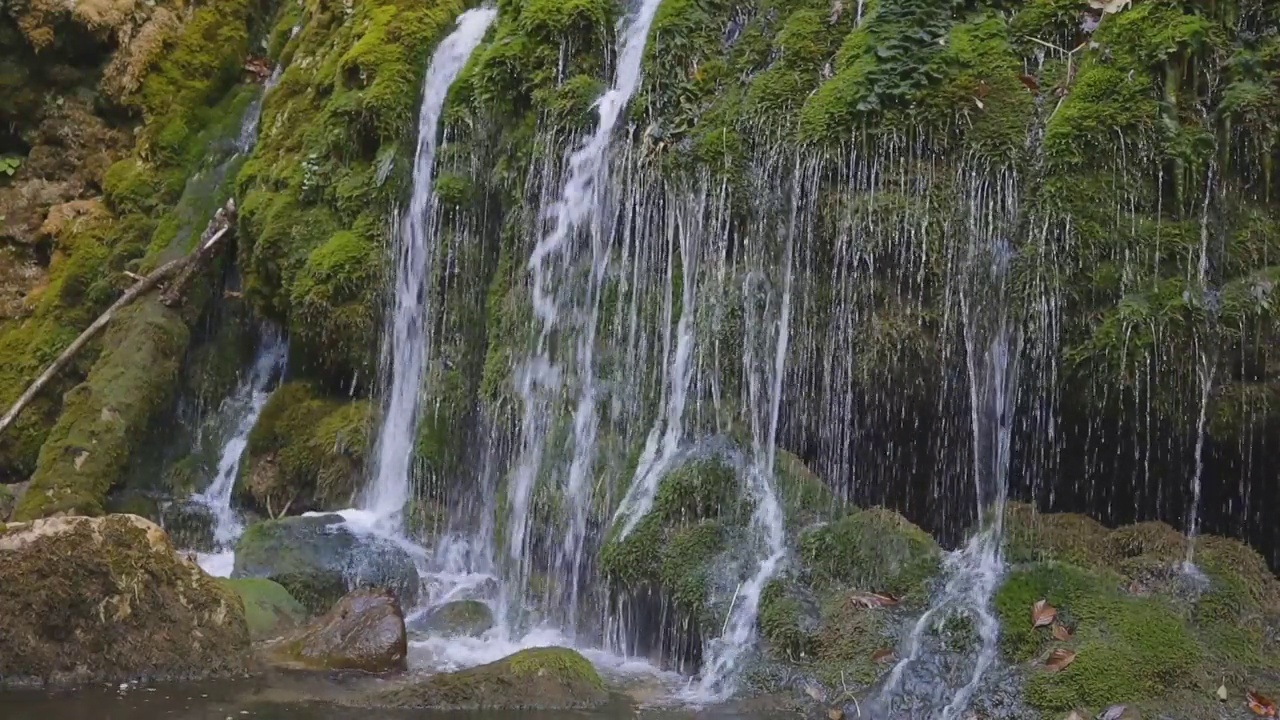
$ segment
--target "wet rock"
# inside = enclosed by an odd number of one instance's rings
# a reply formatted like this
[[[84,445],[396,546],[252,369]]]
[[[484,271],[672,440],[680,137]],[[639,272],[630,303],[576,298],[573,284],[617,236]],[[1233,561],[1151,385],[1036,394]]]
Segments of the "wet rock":
[[[406,551],[388,541],[365,535],[357,535],[345,527],[342,516],[332,515],[291,517],[262,522],[249,527],[237,543],[233,578],[258,577],[270,579],[285,587],[309,612],[316,614],[324,612],[346,593],[361,587],[381,587],[392,591],[404,607],[416,604],[419,587],[419,577],[413,560]]]
[[[237,594],[243,603],[251,640],[255,642],[279,637],[301,625],[308,617],[306,610],[284,587],[272,581],[259,578],[223,579],[218,581]]]
[[[0,685],[43,683],[61,685],[141,679],[193,679],[240,674],[247,669],[250,638],[240,599],[174,550],[162,529],[139,516],[113,515],[97,518],[63,517],[0,526]]]
[[[216,521],[208,507],[193,502],[175,501],[162,504],[159,509],[160,523],[173,540],[174,544],[180,547],[201,552],[211,552],[215,550],[214,531]]]
[[[600,676],[588,660],[577,652],[567,648],[545,647],[524,650],[489,664],[453,673],[439,674],[406,683],[394,688],[373,693],[360,700],[360,704],[384,707],[427,708],[444,710],[517,709],[560,710],[594,708],[607,704],[610,696]]]
[[[448,603],[433,609],[412,625],[414,630],[444,636],[480,636],[494,626],[493,613],[485,603],[477,600],[461,600]]]
[[[383,589],[361,588],[346,595],[327,613],[303,629],[270,646],[266,653],[269,662],[292,667],[333,670],[359,670],[369,672],[382,672],[407,669],[407,641],[403,615],[395,595]]]

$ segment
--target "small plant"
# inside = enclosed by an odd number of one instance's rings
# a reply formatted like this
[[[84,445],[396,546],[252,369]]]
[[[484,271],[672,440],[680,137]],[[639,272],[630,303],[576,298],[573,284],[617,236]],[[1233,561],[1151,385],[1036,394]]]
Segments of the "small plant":
[[[0,174],[11,178],[17,171],[23,162],[22,156],[0,156]]]

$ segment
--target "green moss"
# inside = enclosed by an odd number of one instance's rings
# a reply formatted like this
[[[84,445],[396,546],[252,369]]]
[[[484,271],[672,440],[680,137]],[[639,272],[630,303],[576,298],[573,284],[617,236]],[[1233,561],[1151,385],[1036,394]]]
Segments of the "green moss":
[[[84,382],[73,388],[64,399],[64,409],[41,449],[30,492],[26,493],[15,515],[20,519],[33,519],[57,512],[101,514],[106,493],[122,480],[131,455],[144,440],[151,425],[169,405],[176,382],[181,358],[188,339],[188,330],[177,314],[154,299],[145,299],[121,312],[105,333],[103,353]]]
[[[924,598],[927,582],[939,571],[941,554],[937,545],[929,535],[893,511],[878,508],[867,510],[855,510],[845,517],[807,532],[801,538],[797,553],[816,587],[843,587],[857,590],[887,593],[919,600]]]
[[[345,401],[326,398],[306,383],[292,382],[281,386],[272,394],[249,437],[242,473],[236,484],[236,495],[258,509],[280,511],[287,505],[297,511],[331,509],[348,506],[363,467],[368,441],[370,407],[368,401]]]
[[[462,710],[489,709],[526,709],[561,710],[598,707],[609,700],[602,679],[588,660],[575,651],[555,646],[524,650],[492,663],[454,673],[437,674],[418,682],[374,694],[369,700],[372,705]]]
[[[453,209],[460,209],[469,205],[472,199],[474,191],[474,185],[468,177],[454,173],[442,173],[437,179],[435,185],[435,193],[442,207]]]
[[[281,585],[270,580],[258,578],[220,579],[219,582],[236,593],[243,603],[250,636],[252,640],[257,641],[274,638],[304,622],[307,616],[305,608]]]
[[[1033,670],[1027,686],[1027,700],[1032,706],[1045,711],[1064,711],[1081,706],[1103,707],[1120,702],[1139,702],[1160,697],[1172,687],[1179,687],[1195,680],[1204,654],[1175,608],[1163,599],[1127,597],[1121,592],[1122,580],[1113,574],[1092,572],[1065,564],[1042,564],[1009,575],[993,601],[1002,622],[1002,648],[1012,659],[1024,660],[1037,655],[1052,643],[1048,628],[1031,629],[1030,609],[1035,602],[1043,598],[1058,609],[1058,619],[1073,631],[1073,639],[1064,645],[1076,653],[1075,661],[1059,672]]]
[[[761,595],[757,622],[761,636],[767,643],[774,656],[794,662],[802,661],[814,655],[817,642],[813,629],[806,629],[802,620],[804,609],[800,600],[790,594],[787,583],[775,580],[765,587]]]
[[[347,372],[370,373],[374,362],[380,270],[378,247],[370,237],[341,230],[312,251],[292,284],[290,293],[291,337],[301,344],[302,353],[331,374]]]

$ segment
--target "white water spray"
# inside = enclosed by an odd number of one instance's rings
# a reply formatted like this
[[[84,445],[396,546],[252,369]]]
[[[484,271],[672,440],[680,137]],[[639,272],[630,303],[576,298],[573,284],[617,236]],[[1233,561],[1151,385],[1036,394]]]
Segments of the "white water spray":
[[[440,43],[433,56],[424,81],[410,204],[402,216],[395,237],[395,294],[386,335],[386,356],[390,364],[390,379],[376,451],[372,482],[366,491],[362,506],[392,533],[400,531],[403,509],[410,496],[410,472],[418,422],[422,381],[432,339],[426,321],[430,314],[430,287],[438,235],[433,222],[435,200],[433,178],[439,120],[449,89],[498,14],[491,8],[476,8],[460,15],[455,31]]]

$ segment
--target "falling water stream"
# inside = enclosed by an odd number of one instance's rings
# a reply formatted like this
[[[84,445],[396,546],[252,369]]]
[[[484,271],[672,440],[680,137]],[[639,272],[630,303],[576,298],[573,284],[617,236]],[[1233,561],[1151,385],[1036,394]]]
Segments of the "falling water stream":
[[[434,222],[435,196],[433,177],[440,117],[449,89],[495,19],[498,11],[491,8],[476,8],[460,15],[455,31],[440,43],[432,58],[425,77],[414,164],[411,197],[394,237],[395,291],[387,328],[385,357],[390,369],[380,432],[377,440],[372,477],[361,507],[383,531],[397,535],[402,527],[402,513],[411,493],[411,460],[416,440],[423,378],[432,339],[426,318],[430,316],[431,284],[439,235]]]
[[[199,564],[213,576],[229,577],[234,559],[234,544],[243,531],[243,525],[238,514],[232,506],[232,494],[248,439],[275,385],[283,375],[288,353],[288,343],[277,328],[265,326],[261,332],[257,354],[249,373],[243,378],[226,405],[236,419],[232,436],[223,444],[213,482],[202,492],[192,496],[191,500],[207,508],[214,520],[213,536],[216,552],[198,555]]]

